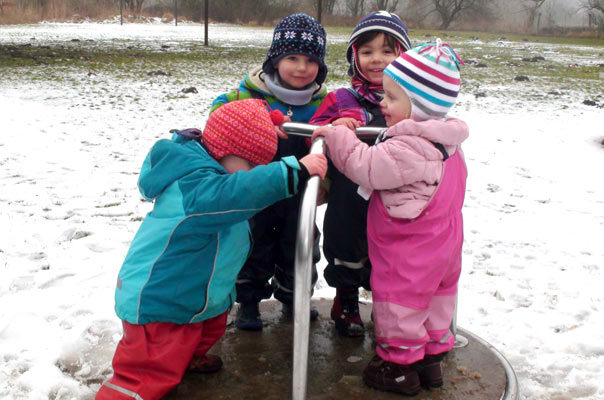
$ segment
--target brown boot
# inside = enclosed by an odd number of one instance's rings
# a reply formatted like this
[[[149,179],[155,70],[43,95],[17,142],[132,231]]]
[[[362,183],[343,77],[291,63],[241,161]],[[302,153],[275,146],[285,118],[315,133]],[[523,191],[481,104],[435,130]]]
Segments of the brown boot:
[[[207,354],[202,357],[194,357],[191,361],[187,369],[188,372],[201,373],[212,373],[216,372],[220,370],[223,364],[222,359],[218,356],[210,354]]]
[[[417,370],[412,365],[401,365],[385,361],[376,355],[367,366],[363,372],[363,380],[369,386],[378,390],[396,392],[408,396],[413,396],[418,394],[421,388]]]
[[[441,362],[447,353],[443,353],[435,355],[426,355],[423,360],[422,360],[417,363],[421,368],[419,371],[419,378],[422,386],[429,388],[437,388],[443,386],[443,378],[442,373]]]

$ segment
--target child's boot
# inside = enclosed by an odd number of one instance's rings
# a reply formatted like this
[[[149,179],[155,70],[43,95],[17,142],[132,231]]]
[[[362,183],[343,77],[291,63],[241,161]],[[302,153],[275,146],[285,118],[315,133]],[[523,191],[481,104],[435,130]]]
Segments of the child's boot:
[[[437,388],[443,386],[443,380],[441,362],[447,353],[442,353],[435,355],[426,355],[423,360],[418,362],[421,368],[419,371],[419,375],[420,381],[423,386],[427,388]]]
[[[194,357],[189,364],[187,369],[189,372],[200,373],[213,373],[219,371],[222,367],[223,363],[222,359],[218,356],[210,354],[207,354],[202,357]]]
[[[358,288],[337,288],[336,293],[331,311],[331,318],[334,320],[336,329],[339,334],[343,336],[353,337],[364,336],[364,326],[359,313],[358,294]]]
[[[408,396],[413,396],[418,394],[421,388],[418,373],[414,365],[403,365],[385,361],[376,355],[367,366],[363,372],[363,379],[366,384],[371,387],[378,390],[396,392]]]
[[[293,317],[293,305],[289,303],[282,303],[282,311],[285,315],[289,317]],[[310,321],[314,321],[318,319],[319,315],[319,311],[314,307],[311,304],[310,309]]]
[[[263,324],[261,320],[260,321],[259,303],[241,303],[236,316],[236,327],[241,330],[253,331],[257,331],[262,330]]]

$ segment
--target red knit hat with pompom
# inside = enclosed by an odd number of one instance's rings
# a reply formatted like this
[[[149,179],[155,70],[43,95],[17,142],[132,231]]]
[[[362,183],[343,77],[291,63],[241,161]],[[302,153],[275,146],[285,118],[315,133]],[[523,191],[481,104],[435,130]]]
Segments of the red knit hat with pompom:
[[[255,165],[262,165],[270,163],[276,153],[278,140],[274,125],[281,125],[284,119],[283,115],[279,110],[267,111],[268,104],[263,100],[257,99],[247,99],[230,102],[222,106],[211,114],[206,124],[202,138],[203,142],[207,147],[211,156],[218,160],[228,155],[233,155],[243,158]]]

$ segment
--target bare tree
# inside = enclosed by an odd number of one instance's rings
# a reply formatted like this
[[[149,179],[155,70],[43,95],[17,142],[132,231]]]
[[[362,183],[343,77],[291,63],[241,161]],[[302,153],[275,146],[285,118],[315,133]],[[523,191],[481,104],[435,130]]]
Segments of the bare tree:
[[[604,30],[604,0],[582,0],[581,9],[587,12],[591,21],[597,25],[598,31],[598,36],[602,37]]]
[[[347,10],[348,10],[353,17],[357,17],[364,14],[364,6],[365,0],[349,0],[345,2]]]
[[[270,23],[294,12],[306,12],[301,5],[310,5],[311,3],[307,2],[288,0],[220,0],[220,1],[210,1],[210,15],[214,20],[226,22],[239,22],[246,23],[254,21],[261,25],[265,23]],[[312,0],[312,7],[316,7],[316,0]],[[311,12],[317,10],[310,7]]]
[[[399,2],[399,0],[376,0],[375,2],[375,6],[377,10],[384,10],[389,12],[393,12],[397,9]]]
[[[522,0],[522,8],[527,14],[527,29],[531,29],[534,27],[537,17],[538,9],[548,0]]]
[[[333,11],[336,3],[336,0],[322,0],[321,5],[322,3],[322,11],[329,15],[333,15]]]
[[[420,0],[412,0],[416,3],[427,3],[427,11],[424,16],[425,17],[433,13],[437,13],[441,20],[440,29],[447,29],[456,20],[465,14],[471,13],[486,14],[489,8],[489,4],[492,0]]]
[[[139,14],[140,14],[141,11],[143,6],[144,0],[124,0],[124,3],[129,10],[134,13]]]

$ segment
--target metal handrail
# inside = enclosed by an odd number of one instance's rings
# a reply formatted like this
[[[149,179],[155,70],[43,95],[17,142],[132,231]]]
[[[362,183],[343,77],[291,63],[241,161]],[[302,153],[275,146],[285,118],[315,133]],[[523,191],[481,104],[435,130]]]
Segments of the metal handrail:
[[[280,126],[285,130],[288,135],[291,135],[307,137],[311,137],[314,130],[323,126],[333,126],[329,124],[327,125],[316,125],[304,123],[292,122],[285,122]],[[361,139],[374,139],[387,128],[383,127],[360,127],[355,130],[357,136]]]
[[[307,386],[310,313],[310,305],[312,274],[312,251],[317,200],[320,180],[319,176],[313,176],[308,181],[302,195],[297,233],[295,256],[294,303],[294,333],[292,387],[292,400],[306,400],[307,392]],[[314,130],[321,126],[315,125],[291,122],[286,122],[281,127],[290,135],[311,137]],[[358,136],[362,138],[377,137],[385,128],[362,127],[356,130]],[[313,141],[310,151],[311,154],[324,154],[324,139],[320,137]]]
[[[309,321],[312,274],[312,253],[315,217],[316,217],[316,204],[320,179],[317,175],[309,179],[302,196],[296,243],[295,260],[294,303],[294,334],[293,357],[292,396],[293,400],[305,400],[307,391],[308,350],[309,346]],[[313,143],[310,150],[310,154],[324,154],[324,142],[323,138],[317,138]]]

